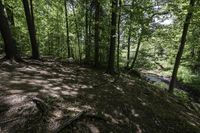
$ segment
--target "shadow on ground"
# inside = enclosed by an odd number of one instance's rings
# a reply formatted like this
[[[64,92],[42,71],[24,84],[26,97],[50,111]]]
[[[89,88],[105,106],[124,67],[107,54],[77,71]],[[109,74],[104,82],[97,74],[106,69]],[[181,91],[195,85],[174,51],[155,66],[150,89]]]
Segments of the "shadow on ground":
[[[102,72],[83,67],[76,65],[62,64],[62,63],[46,61],[47,62],[36,62],[32,63],[11,65],[7,64],[1,64],[0,69],[0,132],[18,132],[22,133],[29,132],[56,132],[59,127],[82,111],[86,114],[78,118],[67,126],[60,132],[79,133],[155,133],[200,133],[200,121],[199,114],[196,110],[185,105],[180,100],[167,95],[163,92],[160,92],[145,82],[137,79],[133,79],[126,75],[123,75],[119,77],[112,77]],[[48,108],[43,109],[33,100],[34,96],[43,100],[48,106]]]

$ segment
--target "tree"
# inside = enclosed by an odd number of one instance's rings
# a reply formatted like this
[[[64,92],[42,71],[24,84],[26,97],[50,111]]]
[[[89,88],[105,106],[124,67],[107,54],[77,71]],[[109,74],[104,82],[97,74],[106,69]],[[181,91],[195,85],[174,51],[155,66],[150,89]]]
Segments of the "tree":
[[[117,68],[119,72],[119,66],[120,68],[119,64],[120,56],[120,31],[121,17],[121,12],[122,0],[119,0],[118,11],[118,22],[117,26],[118,28],[117,27],[118,31],[118,39],[117,52]]]
[[[89,9],[88,4],[88,0],[85,0],[85,57],[86,55],[85,60],[87,62],[89,62],[90,58],[89,60],[89,53],[90,51],[88,49],[89,42],[88,41],[88,36],[89,32],[88,34],[89,30],[88,17]]]
[[[95,52],[94,59],[95,63],[94,65],[96,68],[99,64],[99,24],[100,10],[100,5],[99,0],[95,0]]]
[[[80,41],[80,36],[78,22],[75,10],[75,6],[73,2],[72,3],[72,9],[75,21],[75,28],[77,39],[78,47],[79,59],[80,63],[82,59],[81,47],[80,44],[81,46]]]
[[[189,28],[190,22],[192,18],[193,14],[193,9],[195,5],[195,1],[197,0],[190,0],[190,2],[188,12],[186,16],[186,18],[184,23],[182,35],[179,48],[176,58],[176,61],[175,62],[173,71],[172,76],[169,87],[169,92],[172,93],[173,93],[175,81],[176,81],[178,69],[179,69],[181,59],[185,45],[186,41],[187,33]]]
[[[30,38],[32,49],[32,58],[35,59],[39,59],[39,46],[36,39],[36,32],[35,27],[34,18],[33,14],[34,16],[33,9],[32,0],[28,1],[29,0],[22,0],[25,13],[27,24]]]
[[[136,50],[135,55],[130,68],[131,70],[133,68],[137,59],[140,48],[142,40],[143,35],[144,33],[143,34],[144,30],[144,26],[142,26],[141,30],[141,34],[140,32],[139,37]]]
[[[66,27],[67,33],[67,44],[68,58],[72,57],[71,56],[71,50],[70,45],[69,32],[69,28],[68,15],[68,11],[67,7],[68,9],[67,4],[68,6],[67,1],[68,0],[64,0],[65,16],[66,21],[65,19],[66,23]]]
[[[9,25],[8,20],[6,16],[4,11],[4,7],[1,1],[0,2],[0,30],[4,41],[5,47],[5,55],[6,53],[5,59],[11,60],[15,57],[16,53],[16,47],[14,42],[14,38],[12,36],[11,30]]]
[[[118,0],[112,0],[112,5],[111,9],[112,9],[111,26],[110,41],[109,57],[107,71],[107,73],[112,74],[116,73],[115,72],[115,65],[114,67],[115,61],[115,52],[116,38],[116,34],[117,18],[117,10]]]

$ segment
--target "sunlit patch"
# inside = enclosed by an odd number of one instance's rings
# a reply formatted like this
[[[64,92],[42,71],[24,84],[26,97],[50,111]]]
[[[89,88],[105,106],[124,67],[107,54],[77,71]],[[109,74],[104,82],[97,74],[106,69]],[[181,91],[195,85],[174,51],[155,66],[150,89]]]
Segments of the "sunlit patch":
[[[72,111],[79,112],[83,111],[79,108],[75,107],[68,107],[67,110]]]
[[[24,96],[17,94],[13,94],[15,95],[8,96],[2,99],[1,100],[0,102],[4,103],[8,105],[13,105],[23,102],[27,97],[28,96]]]
[[[11,93],[12,94],[16,94],[25,92],[22,90],[9,90],[7,92]]]
[[[139,113],[138,115],[134,109],[132,109],[131,112],[134,117],[139,117]]]
[[[26,83],[26,81],[22,80],[18,81],[20,80],[13,80],[9,82],[12,84],[19,84]]]
[[[48,81],[50,81],[61,82],[64,80],[60,78],[51,78],[53,79],[48,79]]]
[[[123,89],[118,86],[115,86],[116,89],[120,91],[120,92],[124,94],[124,93]]]
[[[40,93],[36,92],[29,92],[25,95],[30,96],[36,96]]]
[[[86,105],[82,106],[82,107],[87,110],[91,110],[92,108],[92,107],[88,105]]]
[[[79,93],[78,92],[72,91],[61,91],[61,93],[62,95],[75,96]]]
[[[61,90],[61,87],[54,87],[50,89],[57,91],[55,90]]]
[[[148,105],[144,102],[142,102],[142,105],[144,106]]]
[[[81,88],[84,89],[88,88],[88,86],[86,85],[81,85]]]
[[[60,96],[59,95],[54,93],[50,93],[49,95],[55,98],[60,98]]]
[[[40,72],[39,70],[40,74],[48,75],[50,73],[44,70],[40,70]]]
[[[111,115],[107,114],[104,114],[105,116],[106,117],[110,119],[111,119],[112,123],[119,124],[118,120],[114,119]]]
[[[49,89],[54,85],[52,84],[48,83],[50,84],[44,84],[43,87],[45,89]]]
[[[31,82],[29,84],[35,85],[36,83],[36,85],[41,84],[47,84],[49,82],[45,80],[41,80],[33,79],[32,80],[28,82]]]
[[[90,130],[91,133],[100,133],[99,129],[93,124],[87,124],[87,126]]]
[[[74,89],[66,85],[63,85],[62,88],[67,90],[71,90]]]
[[[60,118],[63,116],[63,112],[60,110],[54,110],[56,111],[52,111],[54,112],[52,113],[55,117]]]
[[[20,68],[17,70],[24,71],[37,71],[37,69],[31,66],[29,66],[27,67]]]
[[[140,125],[137,124],[136,127],[137,130],[136,133],[142,133],[142,128],[141,130]]]
[[[40,90],[39,91],[43,93],[48,93],[48,90],[44,89]]]

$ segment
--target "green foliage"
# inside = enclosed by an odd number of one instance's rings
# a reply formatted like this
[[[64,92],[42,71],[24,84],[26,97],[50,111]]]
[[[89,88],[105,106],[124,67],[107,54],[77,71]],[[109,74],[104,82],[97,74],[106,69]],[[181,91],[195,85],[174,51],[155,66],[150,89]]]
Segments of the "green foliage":
[[[127,52],[129,33],[129,29],[131,28],[130,62],[132,62],[136,52],[136,49],[140,36],[142,36],[141,46],[135,66],[136,68],[151,69],[160,69],[155,62],[159,62],[164,68],[161,72],[165,75],[170,75],[172,71],[180,40],[183,24],[188,7],[188,0],[182,0],[168,1],[166,0],[162,1],[146,0],[121,0],[122,4],[121,10],[120,35],[120,44],[119,49],[120,53],[120,67],[126,66],[127,62]],[[64,4],[64,0],[41,0],[39,1],[33,1],[34,13],[37,39],[40,46],[40,51],[42,55],[50,55],[57,58],[67,59],[67,34]],[[75,60],[79,60],[79,53],[84,60],[86,47],[85,44],[85,26],[86,24],[85,19],[86,7],[88,10],[88,20],[89,18],[88,26],[90,26],[89,44],[91,47],[90,52],[91,56],[89,60],[93,61],[94,51],[94,30],[95,26],[94,22],[95,16],[95,11],[94,0],[88,0],[88,4],[86,5],[86,1],[82,0],[67,0],[68,17],[69,27],[69,37],[71,49]],[[200,67],[200,45],[199,47],[200,39],[200,9],[200,5],[198,1],[194,9],[193,21],[191,23],[186,46],[182,60],[182,65],[180,68],[178,76],[179,80],[188,83],[198,84],[199,80]],[[30,55],[31,51],[30,42],[23,6],[21,1],[4,0],[5,5],[9,5],[13,11],[15,24],[12,28],[12,32],[18,43],[18,48],[23,56]],[[100,15],[100,48],[100,63],[103,67],[107,65],[110,34],[111,5],[110,1],[104,0],[99,1],[101,6]],[[1,51],[3,51],[3,45],[1,45]],[[79,38],[77,38],[77,31],[79,34]],[[2,44],[2,39],[0,39],[0,44]]]

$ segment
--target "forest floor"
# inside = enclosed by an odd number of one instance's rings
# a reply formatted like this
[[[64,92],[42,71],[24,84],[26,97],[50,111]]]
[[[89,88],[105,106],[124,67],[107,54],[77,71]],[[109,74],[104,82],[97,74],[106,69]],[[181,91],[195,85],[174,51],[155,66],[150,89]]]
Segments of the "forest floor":
[[[87,67],[71,64],[56,62],[52,60],[43,62],[35,61],[27,61],[28,63],[13,64],[5,63],[1,63],[0,68],[0,132],[11,133],[27,133],[31,132],[36,133],[56,132],[75,133],[200,133],[200,105],[191,101],[186,101],[179,97],[171,95],[155,86],[152,85],[143,80],[129,76],[131,75],[122,74],[119,76],[111,76],[106,74],[100,70],[95,70]]]

